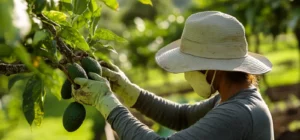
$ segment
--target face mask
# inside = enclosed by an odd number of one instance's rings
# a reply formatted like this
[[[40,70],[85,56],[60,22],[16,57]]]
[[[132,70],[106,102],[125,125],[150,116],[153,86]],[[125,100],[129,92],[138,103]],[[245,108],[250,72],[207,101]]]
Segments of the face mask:
[[[184,73],[185,78],[187,81],[191,86],[196,93],[205,99],[210,97],[212,93],[216,92],[212,85],[213,84],[216,72],[215,70],[213,77],[211,84],[211,85],[207,82],[206,78],[208,71],[206,71],[205,75],[202,73],[198,71],[189,71]]]

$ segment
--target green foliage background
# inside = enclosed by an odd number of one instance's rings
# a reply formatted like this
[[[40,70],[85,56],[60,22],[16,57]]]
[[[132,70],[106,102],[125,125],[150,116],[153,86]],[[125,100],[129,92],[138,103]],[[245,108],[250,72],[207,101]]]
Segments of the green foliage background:
[[[0,73],[0,122],[5,122],[0,125],[0,139],[105,139],[104,128],[105,122],[99,113],[91,107],[87,107],[87,117],[82,126],[76,131],[72,133],[66,132],[62,125],[62,115],[66,107],[72,100],[68,101],[60,100],[60,89],[63,82],[67,77],[63,71],[52,67],[58,65],[62,60],[70,62],[76,61],[76,57],[71,58],[60,50],[60,39],[74,54],[85,53],[100,60],[111,61],[117,64],[123,70],[133,82],[158,95],[180,103],[192,103],[202,100],[191,89],[184,79],[183,74],[170,74],[157,67],[154,59],[155,53],[158,49],[171,42],[180,38],[185,19],[192,13],[208,10],[217,10],[233,15],[244,24],[249,44],[249,50],[266,55],[274,65],[272,71],[265,76],[267,82],[260,81],[260,89],[271,110],[284,110],[289,106],[283,101],[273,103],[265,93],[266,88],[299,83],[300,77],[299,69],[300,27],[300,6],[299,1],[267,0],[215,0],[211,1],[201,0],[140,0],[140,3],[136,0],[49,0],[0,0],[0,64],[24,64],[30,72],[15,74]],[[161,135],[166,136],[174,132],[154,122],[132,110],[137,117]],[[296,130],[300,128],[299,122],[295,121],[287,126],[291,130]],[[300,105],[299,99],[292,94],[288,99],[296,106]],[[36,124],[31,126],[27,123]]]

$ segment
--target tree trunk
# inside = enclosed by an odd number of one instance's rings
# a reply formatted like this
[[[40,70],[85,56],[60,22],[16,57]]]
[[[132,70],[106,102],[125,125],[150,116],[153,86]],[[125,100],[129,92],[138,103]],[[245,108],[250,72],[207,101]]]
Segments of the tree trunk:
[[[271,51],[277,51],[278,49],[278,47],[276,43],[276,37],[278,36],[272,36],[272,44],[273,50]]]
[[[260,46],[260,42],[259,35],[257,32],[255,35],[255,53],[259,53],[260,52],[260,48],[259,50]]]
[[[295,35],[298,42],[298,55],[299,59],[298,57],[298,62],[300,62],[300,23],[299,21],[298,26],[295,30],[294,33],[295,31]],[[298,69],[299,69],[298,75],[299,77],[299,83],[300,81],[300,65]]]

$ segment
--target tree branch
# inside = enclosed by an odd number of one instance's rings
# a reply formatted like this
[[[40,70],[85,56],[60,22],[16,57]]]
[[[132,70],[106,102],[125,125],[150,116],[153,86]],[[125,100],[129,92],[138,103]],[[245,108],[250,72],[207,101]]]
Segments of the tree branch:
[[[18,73],[29,72],[28,68],[23,64],[12,64],[0,63],[0,74],[3,74],[8,76],[12,74]]]
[[[31,71],[25,66],[27,65],[23,64],[10,64],[2,62],[0,62],[0,74],[4,74],[4,75],[8,76],[12,74],[22,73],[29,72]],[[45,63],[53,68],[60,68],[61,70],[61,66],[58,65],[62,65],[65,63],[62,61],[60,61],[59,64],[56,64],[51,61],[52,60],[46,59],[45,58]]]
[[[57,32],[54,26],[54,25],[58,26],[60,26],[50,20],[42,14],[38,14],[37,16],[42,19],[43,25],[44,27],[49,30],[52,35],[53,35],[55,40],[56,40],[57,45],[57,49],[66,57],[69,62],[73,62],[74,53],[73,52],[63,41],[60,37],[57,36]]]
[[[76,52],[74,53],[72,49],[71,50],[65,42],[58,36],[57,37],[57,32],[55,26],[59,26],[59,25],[50,20],[42,14],[38,14],[37,17],[39,17],[41,20],[43,24],[44,29],[47,29],[53,36],[56,41],[57,47],[57,48],[61,54],[63,54],[64,57],[58,64],[53,62],[49,59],[44,59],[44,60],[46,63],[47,64],[53,68],[58,68],[64,72],[67,76],[70,81],[70,79],[68,73],[64,66],[68,63],[70,62],[72,63],[76,61],[78,61],[82,59],[82,57],[88,56],[88,54],[84,52]],[[0,61],[0,74],[3,74],[8,76],[12,74],[28,72],[30,72],[28,68],[23,64],[8,64]]]

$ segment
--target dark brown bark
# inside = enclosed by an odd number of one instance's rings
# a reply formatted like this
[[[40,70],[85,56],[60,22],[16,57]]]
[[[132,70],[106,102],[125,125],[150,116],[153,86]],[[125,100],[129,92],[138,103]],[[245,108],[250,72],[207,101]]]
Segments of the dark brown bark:
[[[40,15],[36,15],[42,20],[43,24],[43,27],[47,29],[53,36],[57,43],[57,48],[59,51],[61,53],[66,57],[69,62],[73,62],[74,53],[73,52],[63,41],[60,37],[57,36],[57,32],[55,26],[60,26],[50,20],[42,14],[38,14]]]
[[[29,72],[29,71],[25,65],[23,64],[10,64],[0,63],[0,74],[9,75],[17,73]]]

